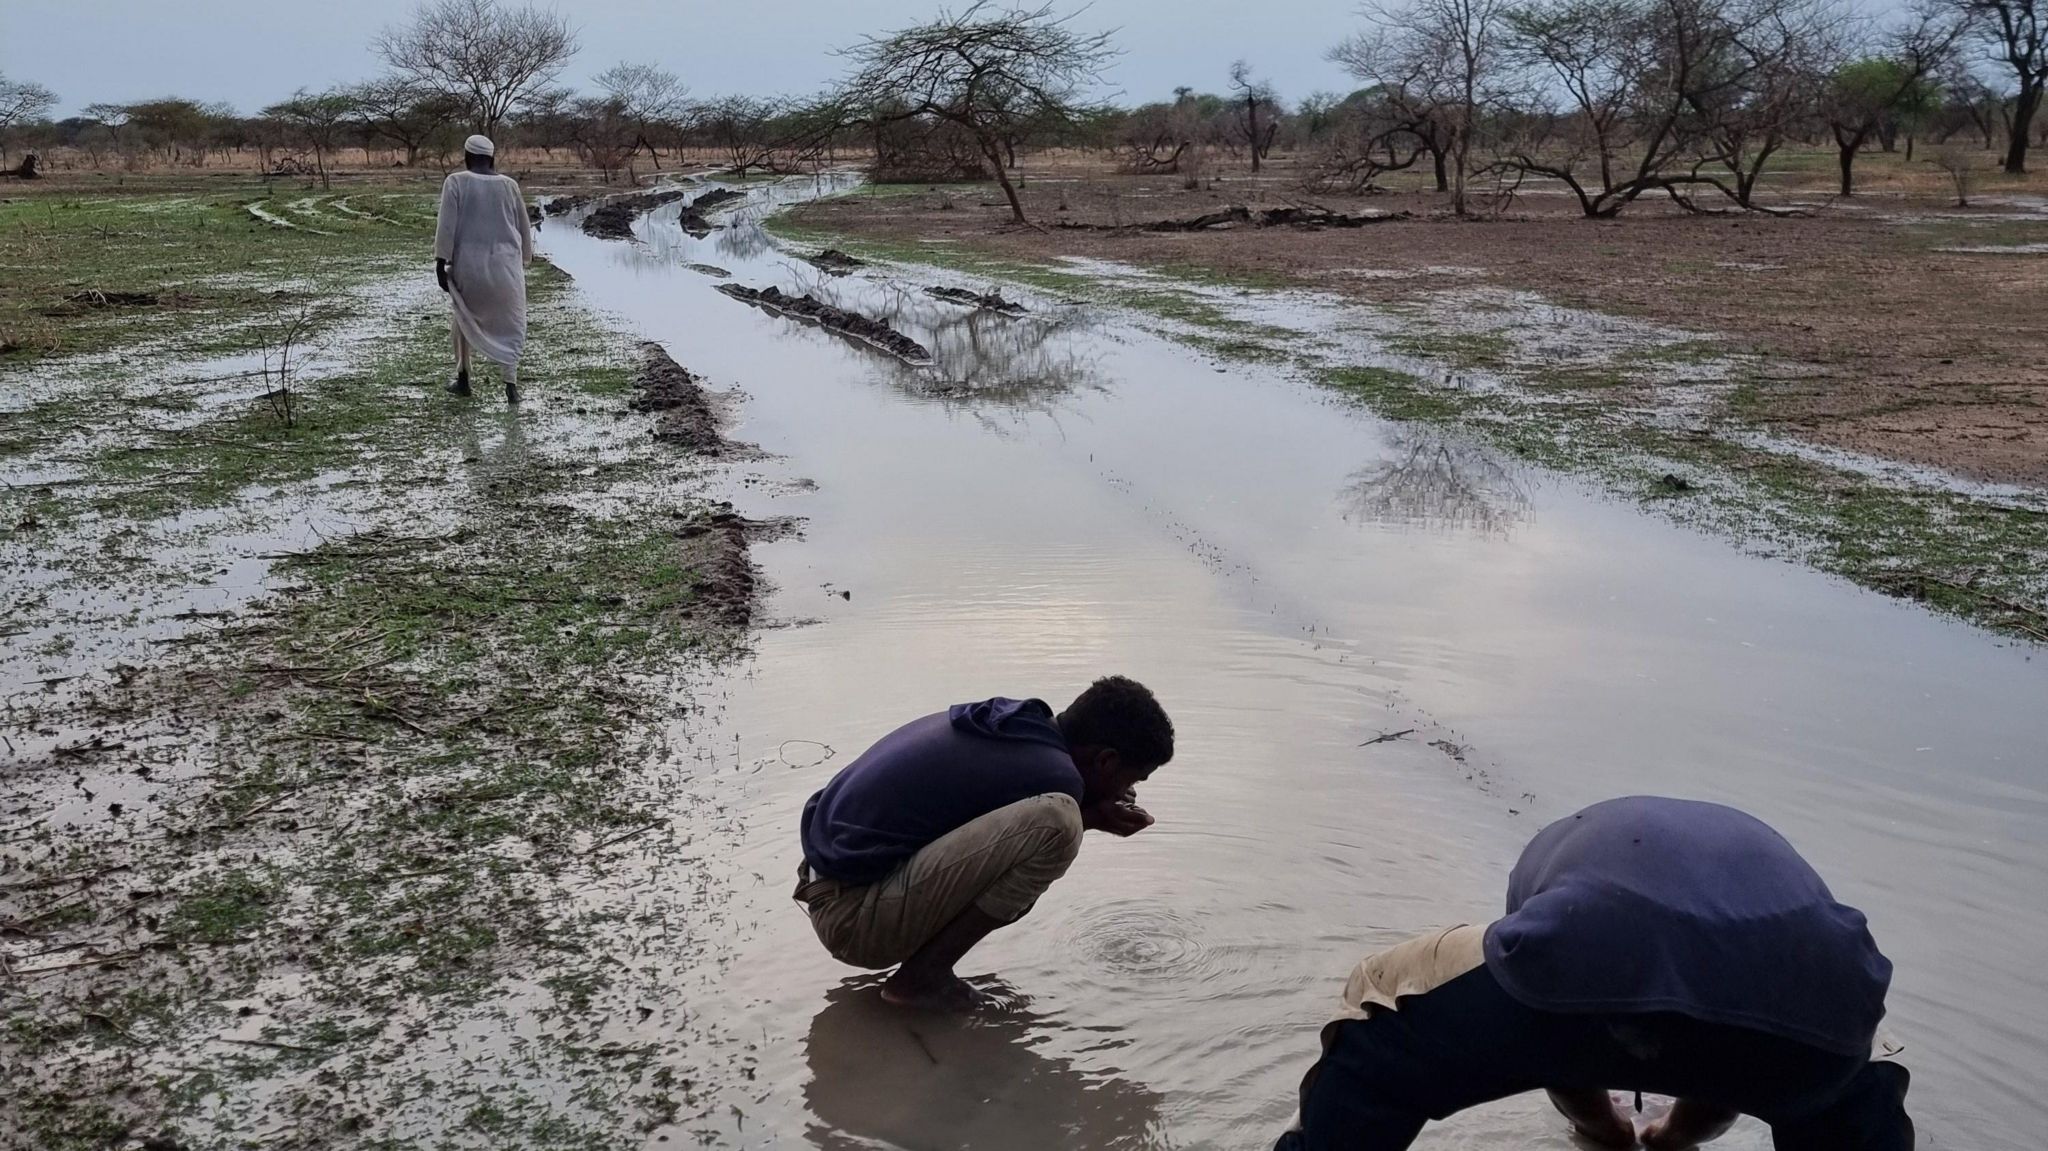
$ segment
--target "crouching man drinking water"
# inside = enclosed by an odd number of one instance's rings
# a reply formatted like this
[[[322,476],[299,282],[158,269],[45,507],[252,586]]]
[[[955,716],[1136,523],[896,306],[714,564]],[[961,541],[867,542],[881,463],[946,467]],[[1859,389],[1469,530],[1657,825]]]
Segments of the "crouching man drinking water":
[[[818,937],[834,957],[859,968],[898,968],[882,987],[883,998],[898,1005],[953,1008],[972,1006],[977,996],[952,970],[967,951],[991,932],[1021,918],[1074,861],[1084,829],[1130,836],[1154,822],[1133,800],[1132,789],[1173,755],[1173,725],[1151,693],[1134,680],[1114,675],[1098,680],[1056,717],[1043,701],[998,698],[955,706],[900,726],[848,765],[806,803],[801,821],[804,858],[794,898],[805,906]]]
[[[1900,1048],[1876,1037],[1891,972],[1858,911],[1835,901],[1820,877],[1777,832],[1745,813],[1711,803],[1639,797],[1602,802],[1544,828],[1525,849],[1509,880],[1506,916],[1485,927],[1461,926],[1413,939],[1361,961],[1344,989],[1344,1013],[1322,1031],[1323,1055],[1302,1084],[1300,1125],[1282,1137],[1276,1151],[1401,1151],[1426,1123],[1486,1102],[1541,1088],[1582,1137],[1605,1148],[1675,1151],[1714,1139],[1744,1113],[1768,1123],[1777,1151],[1909,1151],[1915,1132],[1902,1104],[1909,1076],[1891,1059]],[[1610,1089],[1676,1096],[1675,1106],[1639,1130],[1611,1098]]]

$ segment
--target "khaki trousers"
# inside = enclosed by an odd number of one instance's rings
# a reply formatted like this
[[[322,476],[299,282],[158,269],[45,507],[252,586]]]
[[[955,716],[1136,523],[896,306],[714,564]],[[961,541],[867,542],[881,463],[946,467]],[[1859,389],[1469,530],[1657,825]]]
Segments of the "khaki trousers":
[[[977,818],[929,844],[879,882],[862,886],[844,884],[800,868],[795,898],[805,906],[819,939],[834,957],[853,966],[880,970],[903,962],[970,905],[1005,923],[1021,918],[1051,884],[1067,871],[1078,853],[1083,831],[1078,804],[1067,794],[1053,793],[1026,798]]]

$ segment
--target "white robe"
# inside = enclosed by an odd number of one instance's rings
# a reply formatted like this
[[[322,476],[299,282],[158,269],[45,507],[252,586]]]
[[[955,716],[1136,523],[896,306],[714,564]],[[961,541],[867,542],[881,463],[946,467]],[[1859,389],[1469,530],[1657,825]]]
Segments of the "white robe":
[[[528,214],[518,184],[509,176],[462,171],[451,173],[443,183],[434,245],[436,257],[449,263],[450,294],[456,329],[474,352],[495,363],[516,368],[526,336],[526,300],[524,265],[532,260],[532,240]]]

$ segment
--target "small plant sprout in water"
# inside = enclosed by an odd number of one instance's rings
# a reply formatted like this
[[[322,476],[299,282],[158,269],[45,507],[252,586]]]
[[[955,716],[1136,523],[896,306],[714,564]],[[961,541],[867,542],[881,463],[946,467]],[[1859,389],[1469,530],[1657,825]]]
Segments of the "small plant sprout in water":
[[[276,339],[263,351],[262,374],[265,390],[261,398],[286,428],[294,427],[295,411],[295,394],[293,388],[293,374],[296,369],[295,357],[304,358],[299,353],[311,326],[312,313],[310,304],[303,304],[281,323]]]

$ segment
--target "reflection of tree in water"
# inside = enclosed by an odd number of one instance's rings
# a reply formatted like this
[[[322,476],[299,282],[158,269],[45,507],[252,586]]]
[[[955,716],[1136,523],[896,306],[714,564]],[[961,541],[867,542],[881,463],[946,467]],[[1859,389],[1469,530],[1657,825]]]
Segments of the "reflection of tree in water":
[[[1049,1148],[1132,1149],[1167,1146],[1160,1118],[1162,1096],[1146,1087],[1111,1074],[1083,1071],[1066,1059],[1041,1053],[1037,1046],[1054,1023],[1020,1011],[954,1016],[900,1010],[882,1003],[871,975],[847,980],[828,993],[826,1007],[814,1018],[805,1044],[811,1077],[803,1092],[814,1121],[808,1133],[815,1146],[836,1151],[885,1144],[904,1148],[961,1147],[1039,1151]]]
[[[1436,429],[1410,424],[1394,426],[1388,433],[1390,451],[1386,457],[1351,474],[1340,496],[1345,519],[1367,522],[1425,524],[1502,534],[1528,519],[1530,497],[1518,476],[1493,452],[1479,445],[1454,438]]]
[[[750,260],[774,249],[773,240],[752,212],[734,215],[725,225],[712,233],[714,248],[722,256],[733,261]]]
[[[853,284],[824,281],[805,288],[826,302],[878,319],[930,348],[935,363],[927,369],[894,362],[883,368],[884,380],[900,391],[953,408],[983,412],[996,409],[1051,413],[1067,398],[1082,391],[1107,389],[1093,355],[1077,337],[1089,323],[1081,309],[1065,308],[1013,317],[935,300],[916,285],[862,281]]]

